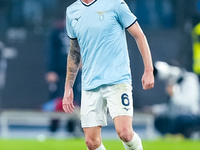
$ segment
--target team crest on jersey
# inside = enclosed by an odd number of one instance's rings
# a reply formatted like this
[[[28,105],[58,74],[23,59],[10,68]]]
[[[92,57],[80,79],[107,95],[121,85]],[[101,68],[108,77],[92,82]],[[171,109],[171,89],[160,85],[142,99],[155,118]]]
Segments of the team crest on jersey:
[[[99,14],[99,19],[102,20],[104,19],[104,13],[107,11],[101,11],[103,12],[98,11],[97,13]]]

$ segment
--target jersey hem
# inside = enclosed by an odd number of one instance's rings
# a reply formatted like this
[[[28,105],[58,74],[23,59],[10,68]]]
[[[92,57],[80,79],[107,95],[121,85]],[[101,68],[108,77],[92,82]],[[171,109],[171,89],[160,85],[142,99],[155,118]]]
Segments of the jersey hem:
[[[85,91],[87,91],[95,89],[103,85],[110,85],[123,84],[123,83],[126,84],[132,85],[132,82],[130,81],[114,81],[116,82],[107,83],[99,85],[93,86],[86,88],[85,89],[82,85],[82,90]]]

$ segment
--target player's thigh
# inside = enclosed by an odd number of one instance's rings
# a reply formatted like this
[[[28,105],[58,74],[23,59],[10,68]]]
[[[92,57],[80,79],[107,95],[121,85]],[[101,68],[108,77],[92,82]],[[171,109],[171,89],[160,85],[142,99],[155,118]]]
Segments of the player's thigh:
[[[128,116],[132,118],[133,116],[133,105],[132,90],[132,86],[128,84],[116,84],[118,85],[108,86],[107,88],[105,92],[106,92],[107,105],[109,110],[109,112],[112,118],[113,119],[118,116]]]
[[[83,128],[92,127],[103,126],[107,125],[107,119],[106,121],[107,115],[106,101],[102,98],[100,90],[100,88],[98,88],[93,90],[87,91],[82,91],[81,109],[81,124]]]

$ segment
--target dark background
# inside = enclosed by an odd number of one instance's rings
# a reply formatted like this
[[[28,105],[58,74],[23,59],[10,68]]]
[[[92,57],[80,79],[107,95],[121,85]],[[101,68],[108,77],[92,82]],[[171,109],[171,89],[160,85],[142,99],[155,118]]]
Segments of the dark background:
[[[39,109],[42,104],[48,101],[48,88],[44,77],[46,72],[45,53],[51,28],[54,22],[57,20],[65,18],[65,8],[76,0],[0,0],[0,39],[6,46],[16,48],[18,52],[18,56],[14,59],[8,60],[7,76],[6,81],[6,85],[0,92],[1,108],[8,109]],[[134,14],[138,17],[138,21],[147,37],[150,47],[152,53],[153,61],[164,61],[169,62],[173,59],[179,61],[181,65],[191,72],[192,70],[192,47],[191,30],[200,20],[200,4],[199,0],[125,0]],[[156,79],[155,85],[154,89],[146,91],[142,89],[141,79],[143,72],[143,68],[142,58],[136,46],[134,39],[128,34],[127,35],[133,80],[134,107],[139,109],[146,105],[150,105],[167,101],[167,96],[164,87],[164,83]]]

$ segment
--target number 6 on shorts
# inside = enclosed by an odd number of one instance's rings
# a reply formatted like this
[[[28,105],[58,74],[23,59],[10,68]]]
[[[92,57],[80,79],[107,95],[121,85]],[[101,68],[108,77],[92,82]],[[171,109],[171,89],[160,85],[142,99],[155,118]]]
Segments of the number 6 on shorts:
[[[127,94],[125,92],[124,95],[123,93],[121,97],[122,103],[124,106],[129,106],[130,104],[130,102]]]

